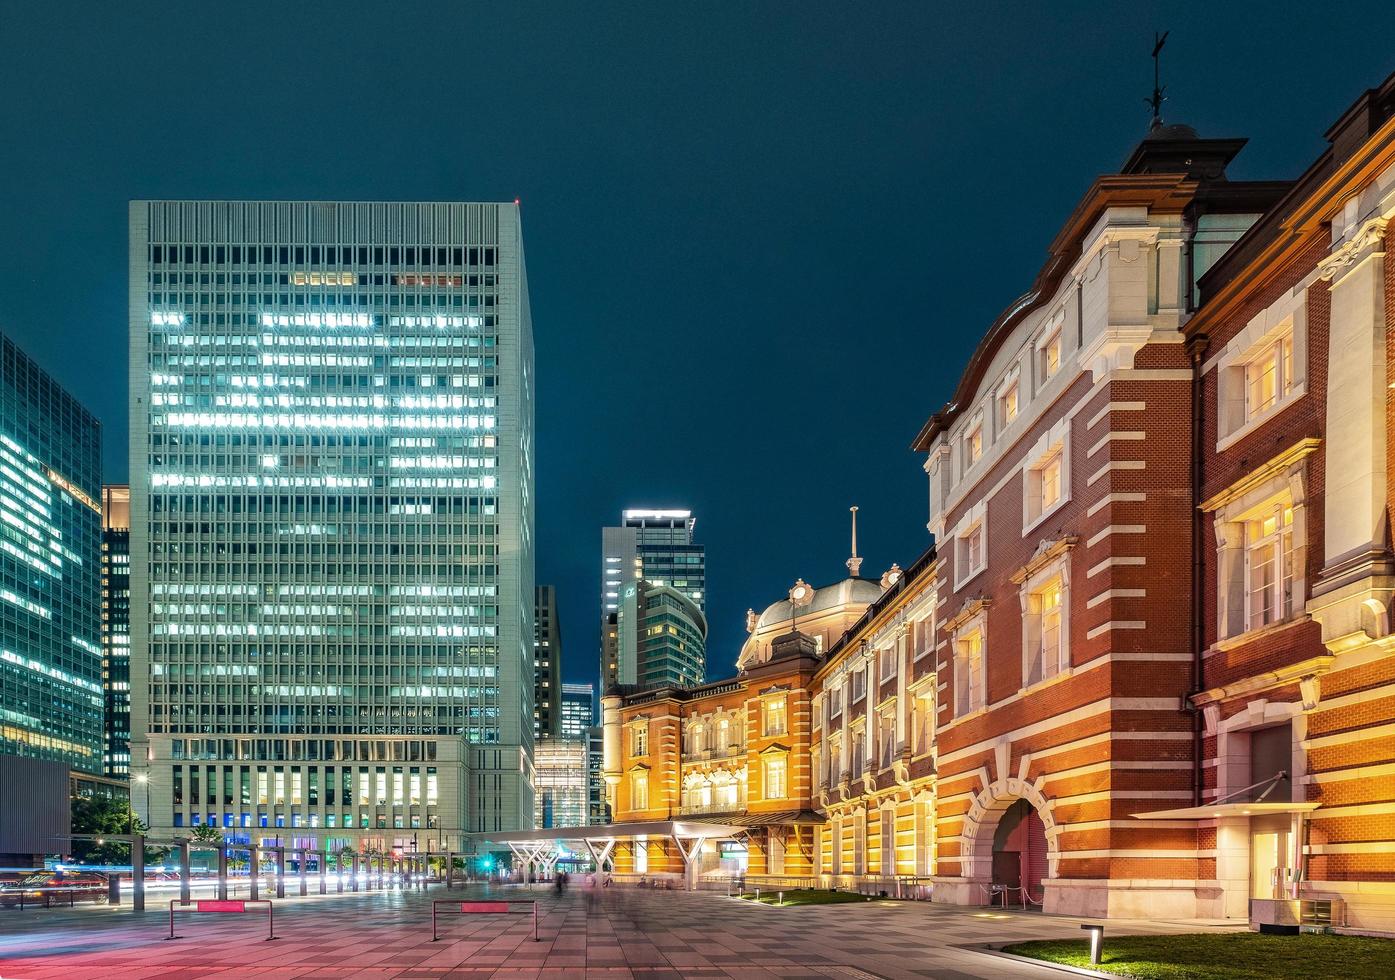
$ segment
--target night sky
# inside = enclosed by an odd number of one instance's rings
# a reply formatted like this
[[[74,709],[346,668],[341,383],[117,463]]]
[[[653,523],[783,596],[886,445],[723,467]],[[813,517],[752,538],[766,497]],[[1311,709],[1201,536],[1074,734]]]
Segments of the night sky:
[[[728,675],[743,634],[743,611],[779,599],[797,576],[822,586],[846,574],[848,505],[858,503],[866,575],[912,561],[928,543],[925,477],[907,446],[924,419],[944,403],[981,331],[1030,284],[1057,229],[1095,174],[1116,169],[1147,127],[1152,31],[1167,28],[1165,118],[1212,136],[1250,136],[1232,177],[1293,178],[1323,149],[1322,133],[1357,95],[1395,69],[1391,4],[1298,4],[568,3],[78,4],[0,0],[0,325],[103,419],[108,481],[126,480],[126,201],[133,198],[384,200],[521,200],[538,365],[538,581],[559,585],[567,680],[596,679],[600,528],[627,506],[691,506],[708,553],[711,677]]]

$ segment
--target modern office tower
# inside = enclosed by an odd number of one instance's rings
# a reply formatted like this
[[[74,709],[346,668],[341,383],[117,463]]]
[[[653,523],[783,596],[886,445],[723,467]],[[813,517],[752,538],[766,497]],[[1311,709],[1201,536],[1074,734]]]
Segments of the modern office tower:
[[[545,739],[535,747],[535,792],[536,826],[542,828],[582,826],[588,824],[589,795],[588,791],[587,742],[558,739]]]
[[[535,681],[534,690],[534,739],[558,738],[560,729],[560,677],[562,652],[560,624],[555,587],[550,585],[537,585],[534,624],[535,637],[534,646]]]
[[[101,522],[101,430],[96,418],[6,337],[0,336],[0,531],[0,754],[54,760],[93,774],[102,772],[103,691],[99,593]]]
[[[586,731],[595,724],[595,699],[593,686],[589,684],[563,683],[561,697],[559,734],[562,739],[572,741],[583,740],[586,736]]]
[[[601,680],[602,690],[622,680],[618,651],[617,619],[625,586],[644,580],[655,586],[668,586],[691,600],[700,612],[706,614],[705,548],[693,541],[695,519],[689,510],[653,510],[631,509],[623,512],[621,526],[602,528],[602,589]]]
[[[603,771],[603,730],[600,725],[596,725],[587,730],[587,824],[596,825],[610,822],[610,812],[605,799]]]
[[[459,847],[461,832],[529,827],[533,819],[533,348],[519,209],[510,203],[134,202],[130,227],[133,770],[149,772],[149,823],[157,834],[209,822],[250,836],[376,847]]]
[[[107,776],[121,777],[129,774],[130,752],[130,497],[128,485],[107,485],[102,490],[101,590],[101,618],[102,672],[105,702],[103,769]]]
[[[616,679],[619,684],[645,687],[701,684],[705,677],[705,645],[708,629],[705,616],[695,602],[675,588],[642,581],[621,587],[620,607],[616,615],[616,637],[614,650],[617,666]]]

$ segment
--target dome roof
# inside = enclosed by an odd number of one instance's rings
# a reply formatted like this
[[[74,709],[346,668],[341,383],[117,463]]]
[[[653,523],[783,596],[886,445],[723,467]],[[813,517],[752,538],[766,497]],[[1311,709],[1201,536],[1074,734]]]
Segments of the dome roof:
[[[1146,139],[1155,140],[1196,140],[1200,138],[1196,130],[1191,126],[1184,124],[1170,124],[1166,125],[1159,123],[1152,126],[1146,135]]]
[[[815,592],[809,605],[800,607],[797,614],[801,618],[850,604],[868,605],[878,599],[884,591],[879,581],[859,577],[845,579],[837,583],[818,588]],[[756,631],[790,620],[793,612],[791,603],[787,598],[771,604],[761,614],[756,623]]]

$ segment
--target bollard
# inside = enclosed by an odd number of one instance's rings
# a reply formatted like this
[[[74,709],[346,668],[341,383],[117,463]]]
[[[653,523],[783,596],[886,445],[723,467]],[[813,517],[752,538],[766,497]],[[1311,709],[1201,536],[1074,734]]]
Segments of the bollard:
[[[777,905],[784,905],[783,892],[782,890],[777,893]]]
[[[1082,924],[1081,929],[1089,932],[1090,954],[1090,961],[1092,965],[1099,965],[1101,961],[1103,933],[1104,929],[1103,925],[1087,924]]]
[[[758,902],[760,901],[760,889],[758,886],[755,890],[755,901]]]

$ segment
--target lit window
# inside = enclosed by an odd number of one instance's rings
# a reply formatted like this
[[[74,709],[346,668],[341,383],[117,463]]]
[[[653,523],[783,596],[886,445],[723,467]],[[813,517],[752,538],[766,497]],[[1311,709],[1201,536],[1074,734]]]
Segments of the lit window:
[[[1024,620],[1025,644],[1024,686],[1029,686],[1060,673],[1063,665],[1065,645],[1064,626],[1064,581],[1059,573],[1033,586],[1028,593]]]
[[[1015,420],[1019,412],[1019,386],[1017,381],[1013,380],[1002,388],[997,397],[997,414],[999,431]]]
[[[1285,335],[1266,348],[1245,366],[1245,400],[1246,420],[1252,419],[1270,409],[1287,394],[1291,386],[1292,366],[1292,333]]]
[[[983,453],[983,438],[982,427],[981,423],[973,426],[965,436],[965,467],[971,466],[981,458]]]
[[[638,771],[631,774],[631,809],[642,810],[648,808],[648,772]]]
[[[1023,534],[1029,532],[1044,518],[1065,502],[1069,493],[1069,422],[1063,419],[1042,435],[1028,453],[1023,472]]]
[[[764,761],[764,794],[766,799],[771,800],[783,799],[787,797],[787,760],[784,753],[768,755]]]
[[[956,564],[956,585],[960,585],[984,569],[986,557],[985,524],[980,517],[958,533],[955,550]]]
[[[1040,383],[1048,380],[1059,371],[1061,364],[1061,329],[1057,324],[1037,345],[1037,358],[1038,376]]]
[[[957,637],[955,645],[955,692],[956,714],[964,715],[984,706],[984,680],[983,635],[980,629],[973,629]]]
[[[1248,629],[1255,629],[1289,617],[1292,610],[1294,568],[1293,555],[1293,510],[1291,506],[1279,505],[1246,521],[1246,621]]]
[[[632,729],[632,755],[637,756],[648,756],[648,728],[647,724],[636,725]]]
[[[786,699],[782,697],[768,699],[765,703],[765,736],[771,736],[786,735]]]

